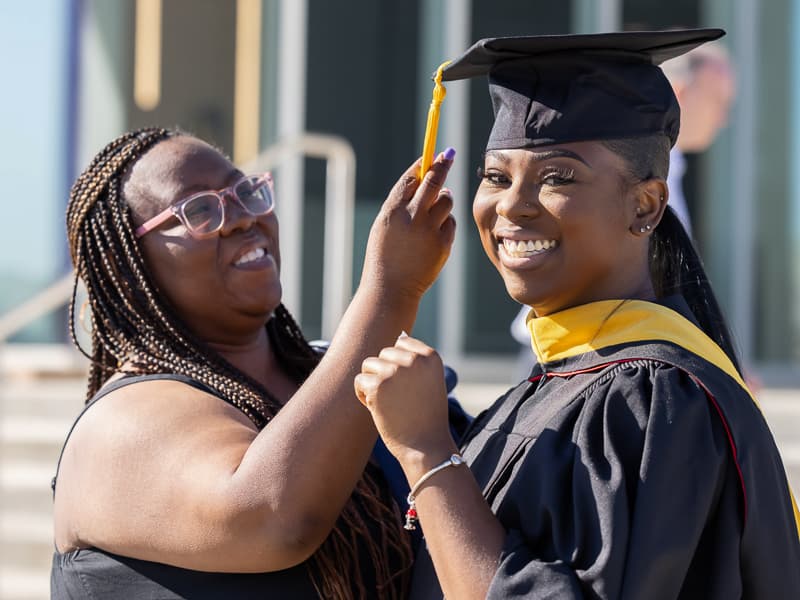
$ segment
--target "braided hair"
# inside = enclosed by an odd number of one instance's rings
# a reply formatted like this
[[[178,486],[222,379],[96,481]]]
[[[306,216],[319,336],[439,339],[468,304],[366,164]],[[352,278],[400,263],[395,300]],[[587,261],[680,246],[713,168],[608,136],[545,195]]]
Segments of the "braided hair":
[[[679,293],[683,296],[701,328],[728,356],[736,368],[741,373],[740,363],[734,341],[703,266],[703,262],[694,246],[691,238],[672,209],[668,205],[650,240],[649,253],[650,272],[657,298]],[[601,141],[604,145],[626,161],[629,173],[637,182],[655,177],[666,180],[669,166],[670,140],[664,134],[643,137]]]
[[[149,272],[135,236],[130,208],[122,193],[124,178],[133,164],[157,143],[183,133],[161,128],[146,128],[124,133],[99,152],[72,186],[66,216],[69,247],[76,274],[69,310],[71,340],[90,361],[86,402],[90,400],[113,374],[122,371],[139,374],[174,373],[184,375],[207,386],[246,415],[258,429],[265,427],[282,405],[268,389],[229,363],[190,331],[160,293]],[[398,598],[405,596],[411,560],[410,546],[402,530],[397,506],[377,483],[373,467],[369,464],[328,538],[306,563],[320,597],[340,600],[371,597]],[[294,319],[282,304],[265,326],[280,365],[299,386],[318,363],[319,355],[310,347]],[[84,351],[77,338],[75,328],[76,297],[79,281],[85,285],[91,317],[91,352]],[[375,589],[368,589],[360,565],[367,557],[375,568]]]

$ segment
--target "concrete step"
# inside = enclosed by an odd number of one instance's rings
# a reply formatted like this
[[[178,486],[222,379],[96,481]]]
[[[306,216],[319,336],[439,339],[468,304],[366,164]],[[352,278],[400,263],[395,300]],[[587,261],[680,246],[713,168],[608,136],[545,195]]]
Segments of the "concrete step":
[[[60,377],[84,376],[88,372],[89,360],[70,344],[23,343],[0,344],[0,376],[7,377]]]
[[[0,518],[0,537],[3,541],[0,551],[0,564],[4,568],[15,570],[33,569],[41,572],[49,571],[52,554],[54,550],[52,526],[52,512],[34,512],[24,509],[4,511]]]
[[[72,417],[49,417],[18,415],[13,415],[0,419],[0,462],[22,460],[33,462],[37,461],[54,464],[57,460],[67,434],[73,422]]]
[[[14,416],[66,419],[72,420],[80,411],[84,404],[86,389],[86,381],[84,377],[56,378],[14,378],[6,377],[0,383],[0,422]]]
[[[44,600],[49,598],[49,576],[53,550],[52,512],[53,508],[50,481],[55,473],[57,461],[65,436],[82,405],[85,383],[82,378],[36,380],[14,379],[3,381],[1,397],[2,411],[0,419],[0,600]]]
[[[49,578],[49,568],[46,573],[38,569],[11,569],[0,565],[0,600],[46,600],[50,599]]]
[[[0,513],[0,595],[3,600],[44,600],[49,597],[49,578],[50,566],[54,549],[52,527],[52,502],[45,508],[36,505],[20,505],[15,503],[10,506],[5,505],[9,494],[3,489],[4,504]],[[40,497],[46,496],[40,493]]]
[[[4,507],[28,507],[34,505],[39,509],[49,510],[48,506],[52,503],[51,481],[56,471],[56,460],[36,461],[20,459],[3,459],[0,463],[0,501]]]

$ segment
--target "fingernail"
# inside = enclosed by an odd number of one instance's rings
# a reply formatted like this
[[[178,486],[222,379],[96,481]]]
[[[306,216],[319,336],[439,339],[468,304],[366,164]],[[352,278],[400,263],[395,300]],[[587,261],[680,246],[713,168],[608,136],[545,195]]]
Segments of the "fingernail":
[[[456,154],[456,150],[452,147],[448,147],[444,152],[443,154],[443,158],[448,161],[453,161],[453,158],[454,160]]]
[[[450,188],[444,187],[441,190],[441,192],[446,194],[450,196],[452,196],[452,191]]]

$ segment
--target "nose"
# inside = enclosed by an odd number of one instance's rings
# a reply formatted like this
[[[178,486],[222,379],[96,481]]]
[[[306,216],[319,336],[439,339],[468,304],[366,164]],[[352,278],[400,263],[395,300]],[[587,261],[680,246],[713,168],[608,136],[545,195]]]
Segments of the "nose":
[[[496,205],[496,211],[498,215],[504,217],[512,222],[536,217],[541,213],[541,207],[539,201],[539,186],[523,186],[515,184],[503,191]]]
[[[224,218],[220,234],[227,235],[236,231],[248,231],[254,224],[257,217],[248,212],[232,194],[230,192],[223,194],[223,202]]]

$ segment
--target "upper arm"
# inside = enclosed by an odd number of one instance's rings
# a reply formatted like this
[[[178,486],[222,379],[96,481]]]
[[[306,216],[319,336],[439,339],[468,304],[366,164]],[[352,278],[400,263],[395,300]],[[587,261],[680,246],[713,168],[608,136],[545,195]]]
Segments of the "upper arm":
[[[735,473],[729,440],[724,426],[704,390],[685,371],[667,366],[654,366],[647,386],[651,388],[648,419],[643,434],[643,444],[627,533],[627,549],[624,562],[624,596],[637,597],[660,590],[664,597],[677,597],[690,570],[698,547],[707,527],[713,524],[722,493],[731,496],[724,501],[727,506],[737,506],[738,481],[732,480]],[[726,540],[735,548],[740,532],[739,523],[726,521],[726,531],[716,531],[714,535]]]
[[[72,539],[83,545],[95,546],[127,556],[201,570],[278,570],[302,560],[283,550],[282,537],[269,535],[280,519],[267,500],[254,507],[252,494],[243,493],[241,485],[233,485],[235,472],[258,432],[242,413],[220,399],[180,383],[159,381],[135,383],[108,394],[79,421],[64,453],[56,497],[56,541]]]
[[[701,535],[719,495],[729,458],[724,431],[710,410],[705,393],[680,371],[667,366],[640,366],[623,368],[583,393],[537,440],[517,473],[508,496],[515,504],[500,508],[500,513],[513,517],[504,521],[509,532],[490,597],[515,597],[513,589],[523,581],[539,581],[534,589],[568,597],[578,597],[576,590],[604,598],[637,597],[677,597]]]

